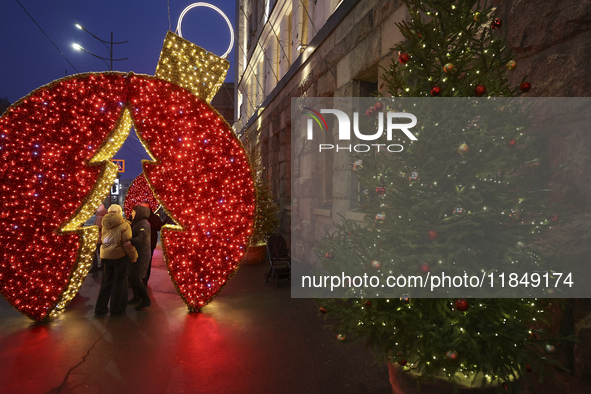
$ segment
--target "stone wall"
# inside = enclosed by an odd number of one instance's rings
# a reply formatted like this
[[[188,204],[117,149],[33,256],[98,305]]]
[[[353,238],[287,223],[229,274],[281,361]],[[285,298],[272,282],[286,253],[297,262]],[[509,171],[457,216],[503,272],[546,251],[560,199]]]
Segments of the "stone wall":
[[[518,84],[525,75],[533,87],[526,96],[565,97],[588,97],[591,91],[591,69],[588,64],[591,57],[591,1],[569,0],[560,1],[540,0],[496,0],[497,15],[506,22],[506,37],[515,54],[518,67],[511,82]],[[591,247],[591,132],[578,130],[566,124],[549,145],[549,158],[554,163],[569,163],[563,172],[552,180],[550,187],[554,190],[554,198],[564,203],[569,203],[581,212],[577,221],[564,225],[552,235],[552,241],[563,246],[569,253],[564,257],[586,265],[590,263]],[[576,333],[580,341],[573,349],[568,347],[562,349],[561,362],[574,371],[574,379],[568,379],[568,392],[576,393],[583,383],[591,384],[591,301],[587,299],[578,299],[568,303],[561,329],[564,334]]]
[[[210,103],[212,107],[218,111],[226,121],[231,125],[234,123],[235,108],[234,105],[234,83],[223,83],[222,85]]]
[[[344,171],[350,164],[335,161],[332,175],[334,192],[328,207],[322,206],[327,198],[319,195],[318,188],[319,180],[326,176],[317,165],[317,157],[311,157],[301,161],[299,157],[292,157],[291,124],[291,98],[305,96],[312,97],[353,96],[357,79],[362,79],[370,72],[378,82],[379,91],[385,92],[384,84],[379,76],[379,66],[388,66],[393,55],[392,48],[402,37],[394,23],[403,20],[408,14],[400,1],[382,0],[346,1],[354,4],[353,8],[338,21],[333,17],[326,23],[334,26],[322,42],[276,94],[270,102],[264,103],[257,118],[251,121],[246,132],[248,139],[260,147],[267,174],[270,178],[273,191],[280,206],[281,227],[279,231],[291,239],[291,221],[304,222],[309,239],[301,245],[305,249],[309,249],[315,234],[321,233],[332,227],[332,220],[340,214],[346,215],[351,205],[350,171]],[[293,180],[299,189],[297,194],[308,196],[304,201],[294,201],[292,207],[292,172],[303,179]],[[300,176],[300,171],[304,166],[308,171],[305,176]]]

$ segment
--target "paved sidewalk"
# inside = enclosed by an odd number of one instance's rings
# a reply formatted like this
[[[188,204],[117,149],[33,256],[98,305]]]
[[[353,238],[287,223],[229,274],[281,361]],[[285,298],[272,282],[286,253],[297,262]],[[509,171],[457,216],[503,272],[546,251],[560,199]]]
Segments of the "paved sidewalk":
[[[0,393],[223,393],[352,393],[391,394],[386,366],[374,364],[373,355],[360,345],[339,346],[332,331],[323,328],[324,320],[320,318],[312,299],[291,299],[289,286],[278,287],[262,280],[268,265],[244,265],[216,299],[198,314],[189,314],[168,276],[159,247],[155,255],[149,291],[153,299],[151,307],[139,312],[129,307],[127,316],[96,318],[93,313],[100,282],[100,274],[89,275],[79,293],[67,309],[59,318],[44,325],[36,325],[12,308],[4,299],[0,298]]]

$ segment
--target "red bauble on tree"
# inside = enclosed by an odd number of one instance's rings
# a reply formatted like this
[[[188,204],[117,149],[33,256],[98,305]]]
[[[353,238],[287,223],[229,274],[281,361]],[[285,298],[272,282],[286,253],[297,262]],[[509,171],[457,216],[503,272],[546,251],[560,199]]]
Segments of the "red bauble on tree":
[[[430,271],[430,267],[428,263],[424,262],[426,263],[422,263],[419,268],[422,273],[428,273]]]
[[[506,144],[510,147],[514,147],[516,144],[516,139],[512,139]]]
[[[408,53],[400,53],[399,56],[399,62],[402,64],[406,64],[410,59],[410,55],[409,57]]]
[[[474,94],[479,97],[483,96],[486,91],[486,87],[483,85],[478,85],[475,87]]]
[[[429,240],[433,241],[437,239],[438,237],[438,232],[435,230],[430,230],[427,235]]]
[[[366,111],[366,115],[369,116],[373,116],[375,115],[375,111],[373,107],[371,107]]]
[[[531,88],[531,84],[528,82],[524,82],[519,85],[519,89],[523,92],[528,92]]]
[[[446,358],[450,361],[456,361],[459,355],[458,354],[455,350],[450,350],[446,352]]]
[[[491,29],[495,30],[499,30],[502,26],[503,23],[501,19],[497,18],[491,22]]]
[[[381,102],[376,102],[374,105],[374,109],[377,111],[382,111],[384,107],[384,104]]]
[[[441,90],[439,86],[433,86],[430,92],[432,96],[439,96],[441,92]]]
[[[454,303],[456,309],[463,312],[467,310],[469,306],[469,304],[467,300],[465,299],[459,299],[455,301],[455,305]]]

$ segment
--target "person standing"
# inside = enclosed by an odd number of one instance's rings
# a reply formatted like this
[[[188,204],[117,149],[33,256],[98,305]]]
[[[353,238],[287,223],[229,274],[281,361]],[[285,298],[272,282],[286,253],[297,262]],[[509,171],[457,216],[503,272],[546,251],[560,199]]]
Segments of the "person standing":
[[[162,227],[165,223],[161,220],[159,216],[152,212],[148,201],[143,201],[140,205],[148,208],[150,214],[147,220],[149,221],[151,232],[151,238],[150,242],[151,252],[147,270],[145,275],[142,280],[143,284],[147,286],[148,281],[150,277],[151,271],[152,260],[153,256],[157,243],[158,237],[158,233]]]
[[[129,281],[133,291],[133,297],[128,303],[130,304],[139,303],[135,309],[140,310],[151,305],[151,301],[148,294],[147,290],[141,280],[146,274],[150,260],[150,240],[151,234],[148,218],[151,212],[150,208],[140,205],[136,205],[132,211],[132,223],[131,221],[132,236],[131,240],[123,243],[124,248],[135,247],[138,253],[138,258],[136,263],[130,265],[128,275]]]
[[[99,272],[102,267],[100,263],[100,245],[102,244],[101,237],[102,225],[102,221],[103,217],[107,214],[107,210],[104,205],[105,204],[100,204],[97,210],[96,214],[96,218],[94,224],[99,227],[99,234],[97,242],[96,250],[93,256],[93,262],[91,268],[89,272],[94,273]]]
[[[132,236],[132,232],[130,224],[123,218],[121,206],[114,204],[109,207],[107,212],[102,221],[102,228],[100,254],[103,266],[103,274],[100,288],[95,307],[95,315],[106,315],[109,311],[108,305],[110,299],[110,308],[111,316],[123,315],[126,313],[127,301],[127,271],[129,262],[135,262],[138,256],[135,248],[124,249],[122,243],[130,240]]]

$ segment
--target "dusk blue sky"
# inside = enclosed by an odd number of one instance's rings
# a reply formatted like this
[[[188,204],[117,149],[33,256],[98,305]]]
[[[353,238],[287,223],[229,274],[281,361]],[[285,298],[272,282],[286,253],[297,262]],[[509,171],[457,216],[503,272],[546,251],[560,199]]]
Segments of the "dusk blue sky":
[[[114,46],[114,58],[130,58],[113,64],[113,70],[153,75],[155,71],[166,33],[169,29],[168,4],[170,5],[170,22],[172,31],[176,30],[178,18],[183,9],[196,1],[184,0],[105,0],[98,1],[74,0],[3,0],[0,15],[0,98],[6,98],[12,103],[40,87],[66,75],[93,71],[107,71],[109,67],[104,62],[86,53],[73,50],[72,43],[76,42],[91,52],[104,57],[110,57],[107,48],[87,33],[74,27],[77,22],[100,38],[108,41],[112,30],[115,41],[128,41],[128,43]],[[184,17],[182,27],[183,37],[211,52],[221,56],[229,46],[230,36],[226,22],[216,11],[203,7],[197,7],[189,11]],[[133,179],[142,172],[140,160],[149,158],[138,141],[131,135],[114,158],[126,159],[126,172],[122,175],[122,179]],[[223,10],[234,26],[235,18],[235,0],[213,0],[208,2]],[[71,66],[20,6],[20,2],[69,61]],[[228,56],[231,66],[225,82],[233,81],[234,50],[239,50],[236,46]]]

